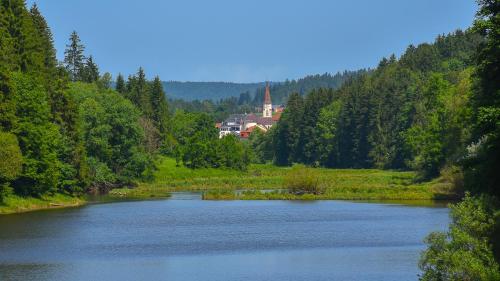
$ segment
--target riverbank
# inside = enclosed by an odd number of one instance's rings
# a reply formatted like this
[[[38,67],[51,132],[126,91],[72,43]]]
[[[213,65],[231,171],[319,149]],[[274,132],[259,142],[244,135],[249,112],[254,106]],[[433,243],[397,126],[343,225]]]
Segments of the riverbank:
[[[287,167],[279,167],[268,164],[251,164],[247,171],[242,171],[218,169],[198,169],[194,170],[181,166],[177,167],[174,159],[164,157],[158,164],[158,169],[155,173],[153,182],[147,183],[142,183],[134,190],[151,194],[159,194],[176,191],[204,191],[203,198],[207,200],[357,200],[449,200],[455,198],[451,184],[439,179],[422,183],[415,183],[416,173],[407,171],[395,171],[371,169],[335,169],[315,168],[319,180],[326,190],[321,194],[307,194],[299,195],[291,194],[283,190],[284,181],[291,168]]]
[[[0,203],[0,215],[5,214],[21,213],[48,209],[69,208],[82,206],[88,203],[97,202],[105,203],[106,202],[127,201],[144,200],[168,198],[170,196],[170,192],[165,190],[150,190],[147,188],[141,187],[143,188],[123,188],[111,190],[109,194],[100,196],[93,196],[89,195],[78,197],[61,194],[47,195],[43,195],[39,198],[31,197],[24,197],[11,194],[5,198],[3,203]]]
[[[0,204],[0,214],[6,214],[27,212],[45,209],[52,209],[74,207],[80,206],[85,204],[86,200],[80,197],[76,197],[60,194],[56,194],[52,195],[44,195],[39,198],[29,197],[22,197],[15,195],[10,195],[5,198],[3,203]]]

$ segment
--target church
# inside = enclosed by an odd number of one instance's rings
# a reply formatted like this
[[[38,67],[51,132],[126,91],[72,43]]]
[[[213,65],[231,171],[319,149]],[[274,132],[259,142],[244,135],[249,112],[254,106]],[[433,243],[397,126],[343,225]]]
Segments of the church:
[[[219,131],[219,137],[221,138],[229,134],[233,134],[243,139],[248,138],[253,131],[260,130],[263,132],[267,132],[271,127],[277,123],[281,116],[282,108],[274,108],[272,103],[269,83],[266,83],[265,94],[262,109],[262,115],[253,113],[247,114],[233,114],[221,123],[217,124]]]

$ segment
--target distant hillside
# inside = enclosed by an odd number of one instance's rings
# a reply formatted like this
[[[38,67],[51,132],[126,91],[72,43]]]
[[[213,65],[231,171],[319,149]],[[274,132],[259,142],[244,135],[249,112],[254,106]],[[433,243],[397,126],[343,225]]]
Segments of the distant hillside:
[[[196,100],[206,100],[204,99],[218,100],[222,98],[237,97],[244,92],[249,92],[254,93],[256,89],[264,87],[265,83],[264,82],[258,83],[243,83],[221,82],[188,82],[169,81],[163,82],[163,86],[168,97],[172,99],[182,99],[187,101]]]
[[[370,71],[371,70],[361,69],[363,70],[339,72],[333,75],[329,73],[305,76],[306,77],[295,80],[287,80],[281,83],[271,83],[271,87],[270,90],[273,104],[280,104],[285,103],[289,95],[295,92],[304,95],[310,92],[311,90],[321,88],[327,88],[338,89],[346,81],[354,77],[361,75]],[[263,101],[265,87],[260,87],[255,92],[253,100],[253,104],[261,104]]]

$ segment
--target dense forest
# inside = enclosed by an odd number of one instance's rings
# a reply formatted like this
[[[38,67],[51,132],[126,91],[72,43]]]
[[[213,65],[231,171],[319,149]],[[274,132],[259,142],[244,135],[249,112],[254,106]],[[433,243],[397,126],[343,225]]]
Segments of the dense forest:
[[[253,83],[244,83],[222,82],[190,82],[168,81],[163,81],[163,87],[171,99],[180,99],[185,101],[202,100],[216,100],[225,99],[233,97],[238,97],[240,93],[247,92],[253,93],[256,89],[264,87],[265,82]]]
[[[287,80],[281,83],[271,83],[270,92],[271,90],[273,104],[285,104],[292,93],[297,93],[302,96],[303,96],[315,89],[325,88],[326,89],[337,89],[341,87],[343,83],[353,78],[370,72],[370,70],[363,69],[356,71],[349,71],[339,72],[333,75],[329,73],[311,75],[295,80]],[[247,93],[241,93],[239,100],[240,104],[250,103],[254,105],[261,105],[263,102],[265,91],[265,87],[260,87],[255,92],[252,99],[247,101],[245,98]]]

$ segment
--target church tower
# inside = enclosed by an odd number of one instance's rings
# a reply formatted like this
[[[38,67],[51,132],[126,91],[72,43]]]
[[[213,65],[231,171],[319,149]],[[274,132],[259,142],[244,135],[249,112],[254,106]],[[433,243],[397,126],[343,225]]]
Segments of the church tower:
[[[268,81],[266,84],[264,101],[263,108],[263,117],[266,118],[272,118],[272,105],[270,93],[269,85]]]

